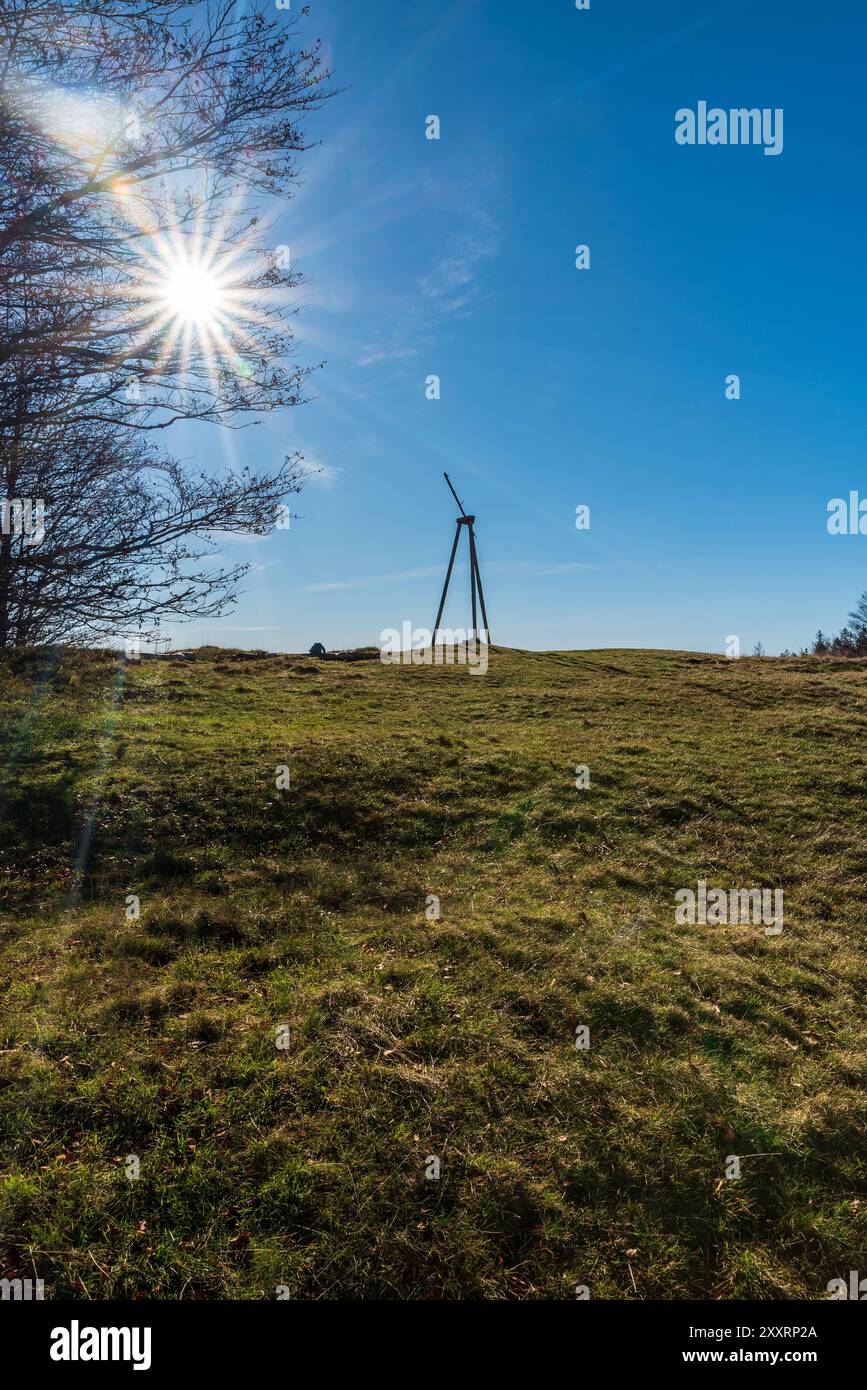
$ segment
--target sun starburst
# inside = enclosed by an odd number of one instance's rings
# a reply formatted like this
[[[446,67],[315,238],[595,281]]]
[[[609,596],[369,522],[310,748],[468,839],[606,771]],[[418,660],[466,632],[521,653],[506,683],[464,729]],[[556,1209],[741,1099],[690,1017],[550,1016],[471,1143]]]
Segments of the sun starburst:
[[[227,308],[224,295],[224,288],[218,274],[206,266],[182,259],[167,271],[164,287],[160,295],[162,309],[167,316],[206,331],[212,331],[219,323]]]
[[[270,335],[279,327],[282,288],[270,283],[255,241],[231,240],[214,228],[156,238],[147,250],[140,249],[141,268],[134,287],[127,286],[135,322],[135,351],[151,353],[161,368],[169,366],[176,375],[233,374],[242,381],[251,379],[252,365],[261,360]]]

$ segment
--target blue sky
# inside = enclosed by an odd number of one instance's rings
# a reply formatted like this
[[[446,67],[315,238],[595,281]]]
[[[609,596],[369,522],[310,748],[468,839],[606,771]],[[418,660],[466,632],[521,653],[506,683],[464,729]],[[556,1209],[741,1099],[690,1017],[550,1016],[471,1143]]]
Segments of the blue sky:
[[[867,538],[828,535],[827,501],[867,487],[864,448],[865,211],[863,65],[867,20],[856,2],[727,4],[592,0],[589,12],[568,1],[471,0],[414,6],[392,0],[318,0],[304,30],[322,36],[340,93],[312,121],[303,184],[273,230],[307,278],[298,325],[301,360],[327,362],[313,380],[313,402],[243,433],[188,426],[174,432],[175,452],[254,465],[298,447],[325,472],[296,499],[292,529],[228,548],[258,565],[236,610],[219,622],[185,625],[175,640],[293,651],[374,644],[385,627],[432,626],[457,512],[441,476],[446,468],[476,522],[493,641],[528,648],[660,647],[723,651],[728,633],[775,651],[805,644],[818,627],[836,631],[867,581]],[[770,158],[759,147],[678,146],[674,112],[704,100],[714,107],[784,108],[784,151]],[[467,572],[458,573],[445,622],[468,624]],[[591,269],[575,269],[575,245],[590,245]],[[741,377],[741,400],[725,399],[725,377]],[[591,506],[590,531],[575,529],[577,505]],[[441,140],[425,139],[425,118],[441,117]],[[441,400],[426,400],[426,377],[441,377]]]

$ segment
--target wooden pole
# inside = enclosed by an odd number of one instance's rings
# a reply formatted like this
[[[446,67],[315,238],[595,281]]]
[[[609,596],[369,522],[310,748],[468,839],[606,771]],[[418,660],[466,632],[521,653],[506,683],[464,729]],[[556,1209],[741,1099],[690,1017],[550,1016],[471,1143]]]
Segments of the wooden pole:
[[[469,530],[471,554],[471,562],[475,575],[486,637],[486,642],[490,644],[490,635],[483,591],[480,570],[478,564],[474,532],[474,528],[470,526]]]
[[[439,628],[445,602],[461,531],[461,522],[458,521],[453,545],[438,611],[432,635],[432,649],[436,642],[436,635]]]

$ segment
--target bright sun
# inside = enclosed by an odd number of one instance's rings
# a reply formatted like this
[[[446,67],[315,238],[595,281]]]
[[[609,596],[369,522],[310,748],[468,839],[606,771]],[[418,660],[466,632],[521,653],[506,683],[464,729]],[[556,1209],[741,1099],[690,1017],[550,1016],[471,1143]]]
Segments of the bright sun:
[[[141,278],[131,292],[140,305],[142,345],[158,338],[161,361],[177,363],[181,370],[206,368],[215,371],[225,367],[247,376],[246,354],[255,350],[260,331],[268,332],[270,321],[268,310],[260,304],[261,288],[256,282],[256,262],[243,243],[227,248],[218,237],[210,241],[201,231],[189,235],[161,238],[144,254]]]
[[[202,328],[212,328],[218,322],[225,303],[219,278],[206,268],[189,263],[174,265],[167,273],[163,294],[164,309],[168,315],[186,324]]]

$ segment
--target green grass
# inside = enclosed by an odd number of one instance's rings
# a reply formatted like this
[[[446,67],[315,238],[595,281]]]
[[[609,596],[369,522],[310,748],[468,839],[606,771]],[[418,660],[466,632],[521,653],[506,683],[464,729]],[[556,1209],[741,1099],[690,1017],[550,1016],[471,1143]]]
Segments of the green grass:
[[[658,652],[525,653],[495,649],[488,674],[277,656],[254,660],[206,648],[195,661],[119,666],[108,653],[27,656],[0,665],[0,1273],[43,1276],[49,1297],[272,1298],[280,1284],[295,1298],[572,1298],[583,1283],[594,1298],[825,1298],[828,1279],[867,1269],[865,906],[867,899],[867,662],[741,659]],[[787,928],[775,939],[753,926],[676,926],[673,893],[702,879],[720,887],[783,887]],[[741,1180],[725,1180],[727,1154],[743,1155]],[[576,790],[576,765],[590,765],[591,788]],[[141,897],[141,919],[126,920],[127,894]],[[426,920],[427,895],[441,897],[441,920]],[[590,1051],[575,1049],[578,1025],[590,1026]],[[440,1182],[425,1179],[430,1154],[441,1158]],[[291,768],[290,790],[275,787],[277,765]],[[140,1178],[126,1178],[126,1156],[140,1158]]]

